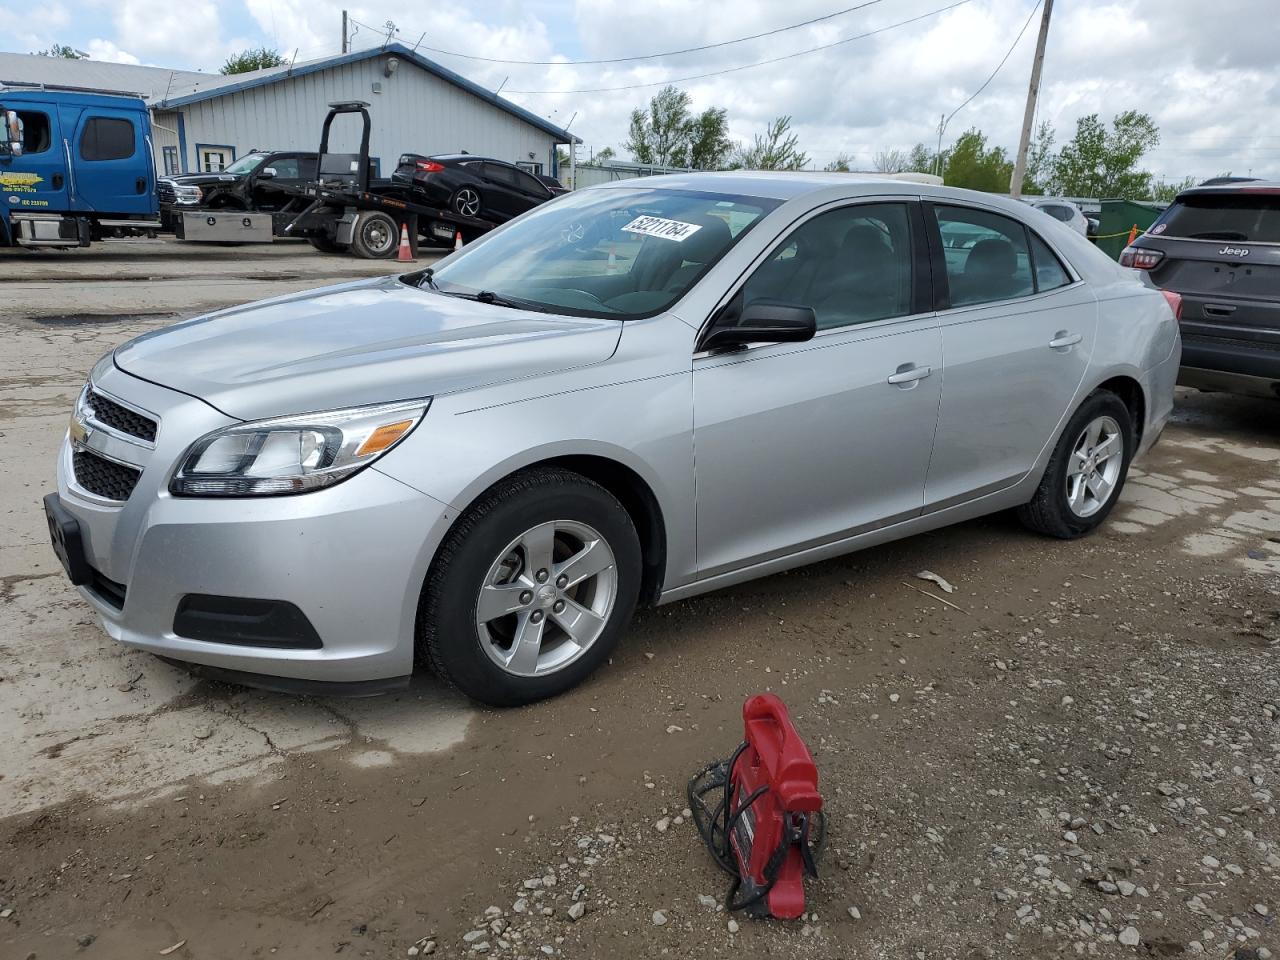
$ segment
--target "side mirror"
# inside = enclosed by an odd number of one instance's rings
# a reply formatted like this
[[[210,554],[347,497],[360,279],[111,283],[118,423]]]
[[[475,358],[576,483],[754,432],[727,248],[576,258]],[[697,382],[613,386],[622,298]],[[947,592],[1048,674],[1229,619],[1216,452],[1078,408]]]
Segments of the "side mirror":
[[[713,350],[743,346],[752,343],[804,342],[813,338],[817,332],[815,312],[811,307],[788,303],[765,300],[755,300],[742,309],[736,321],[730,324],[718,322],[703,339],[701,350]]]
[[[8,153],[13,156],[21,156],[23,151],[23,124],[17,113],[12,110],[6,110],[4,114],[5,128],[5,139]]]
[[[277,175],[277,170],[273,167],[266,167],[258,173],[258,179],[274,179]]]

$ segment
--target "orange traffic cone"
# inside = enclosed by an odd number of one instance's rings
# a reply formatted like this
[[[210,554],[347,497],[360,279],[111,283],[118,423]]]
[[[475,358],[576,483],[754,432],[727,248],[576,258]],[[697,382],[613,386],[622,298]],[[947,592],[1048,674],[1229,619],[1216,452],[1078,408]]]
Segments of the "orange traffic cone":
[[[407,229],[407,224],[402,223],[399,246],[397,257],[397,262],[414,262],[410,240]]]
[[[1131,244],[1135,241],[1139,234],[1139,229],[1136,223],[1134,224],[1129,233],[1127,243]]]
[[[462,235],[460,230],[455,232],[455,237],[454,250],[458,250],[462,249],[464,245]]]

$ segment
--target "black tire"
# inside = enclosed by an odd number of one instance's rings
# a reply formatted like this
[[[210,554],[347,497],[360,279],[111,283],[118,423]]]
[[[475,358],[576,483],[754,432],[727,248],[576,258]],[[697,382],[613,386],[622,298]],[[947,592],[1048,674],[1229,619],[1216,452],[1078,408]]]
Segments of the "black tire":
[[[313,248],[322,253],[331,254],[346,253],[347,247],[338,243],[332,238],[324,234],[308,235],[307,240]]]
[[[351,250],[358,256],[365,259],[386,259],[395,255],[398,250],[400,227],[391,216],[380,211],[365,211],[360,213],[352,235]]]
[[[1029,502],[1018,509],[1018,517],[1024,525],[1037,533],[1061,539],[1074,539],[1090,533],[1106,519],[1120,497],[1134,451],[1136,432],[1131,411],[1117,395],[1106,390],[1099,390],[1087,397],[1066,425],[1035,494]],[[1071,507],[1067,492],[1067,473],[1072,452],[1086,427],[1100,417],[1109,417],[1119,425],[1123,443],[1123,453],[1118,477],[1103,505],[1089,516],[1080,516]]]
[[[418,661],[428,666],[447,684],[485,704],[502,707],[521,705],[554,696],[578,684],[609,657],[633,616],[641,580],[641,552],[635,526],[625,508],[603,487],[576,473],[558,468],[536,468],[503,480],[487,491],[454,525],[437,554],[428,573],[419,602],[416,644]],[[602,536],[613,551],[617,576],[616,593],[611,615],[599,636],[574,660],[554,672],[538,676],[515,676],[496,664],[482,648],[475,623],[477,598],[486,574],[506,544],[538,524],[555,520],[585,522]]]
[[[457,189],[450,198],[449,204],[451,209],[460,215],[475,218],[482,218],[484,214],[483,199],[480,193],[476,188],[469,186],[464,186]]]

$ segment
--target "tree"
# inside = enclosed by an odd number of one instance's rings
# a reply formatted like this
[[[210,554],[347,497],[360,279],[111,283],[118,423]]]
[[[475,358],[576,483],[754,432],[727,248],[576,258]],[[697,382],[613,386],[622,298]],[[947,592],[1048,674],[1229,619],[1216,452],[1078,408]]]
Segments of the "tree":
[[[907,170],[917,172],[932,173],[935,165],[935,155],[924,144],[918,143],[913,147],[908,156],[907,165]]]
[[[824,172],[850,172],[853,161],[851,155],[842,151],[837,154],[835,158],[824,166]]]
[[[1013,172],[1013,163],[1009,159],[1003,147],[987,147],[985,135],[974,127],[961,135],[949,150],[943,152],[943,179],[946,185],[997,193],[1007,193]]]
[[[1168,182],[1161,179],[1153,183],[1150,194],[1150,199],[1164,203],[1171,203],[1180,192],[1197,184],[1196,178],[1188,176],[1181,181]]]
[[[59,44],[54,43],[48,50],[37,51],[37,55],[47,57],[69,59],[88,59],[69,45]]]
[[[1095,113],[1078,119],[1075,137],[1065,145],[1054,163],[1052,185],[1055,192],[1065,196],[1131,199],[1145,198],[1150,194],[1153,176],[1150,172],[1139,170],[1137,166],[1143,155],[1160,141],[1159,131],[1149,114],[1129,110],[1115,117],[1109,131]]]
[[[593,157],[593,161],[602,163],[613,159],[616,155],[614,150],[610,147],[606,147],[595,153]]]
[[[1056,159],[1052,149],[1055,141],[1055,132],[1048,122],[1044,121],[1039,126],[1029,147],[1022,193],[1032,195],[1043,194],[1052,179],[1054,166]]]
[[[695,116],[691,111],[691,99],[687,93],[668,84],[651,99],[648,110],[634,109],[631,114],[628,139],[622,146],[640,163],[667,166],[689,166],[699,169],[717,169],[722,168],[732,146],[727,133],[727,112],[720,108],[708,108]]]
[[[751,145],[746,147],[739,145],[733,153],[731,166],[736,169],[771,170],[800,170],[808,161],[808,156],[798,149],[798,136],[790,132],[791,116],[781,116],[774,119],[763,134],[756,134]]]
[[[243,73],[283,65],[288,61],[275,49],[260,47],[246,50],[227,59],[220,69],[220,73],[226,75]]]
[[[903,172],[908,170],[910,166],[910,154],[898,149],[891,149],[878,152],[873,158],[873,168],[874,172],[894,174]]]

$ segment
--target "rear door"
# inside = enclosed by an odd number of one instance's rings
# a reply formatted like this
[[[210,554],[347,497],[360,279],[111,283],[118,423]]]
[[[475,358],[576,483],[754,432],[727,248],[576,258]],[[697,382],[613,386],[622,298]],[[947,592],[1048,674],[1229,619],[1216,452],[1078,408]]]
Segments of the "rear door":
[[[94,107],[81,110],[72,138],[68,138],[67,148],[73,164],[72,209],[107,214],[149,214],[155,212],[154,165],[139,112],[107,107]]]
[[[66,210],[68,201],[67,164],[61,142],[57,109],[52,103],[25,102],[13,106],[23,124],[23,152],[20,157],[2,156],[0,162],[0,204],[9,211],[26,210],[56,212]]]
[[[940,290],[939,316],[945,365],[938,429],[926,485],[926,509],[939,509],[1010,486],[1027,474],[1072,405],[1090,362],[1097,323],[1097,302],[1087,285],[1075,279],[1045,240],[1018,220],[978,206],[926,204],[933,254],[933,277]]]
[[[1134,245],[1163,251],[1164,257],[1149,274],[1156,286],[1183,294],[1182,330],[1185,337],[1224,338],[1280,347],[1280,192],[1263,188],[1183,194]]]

